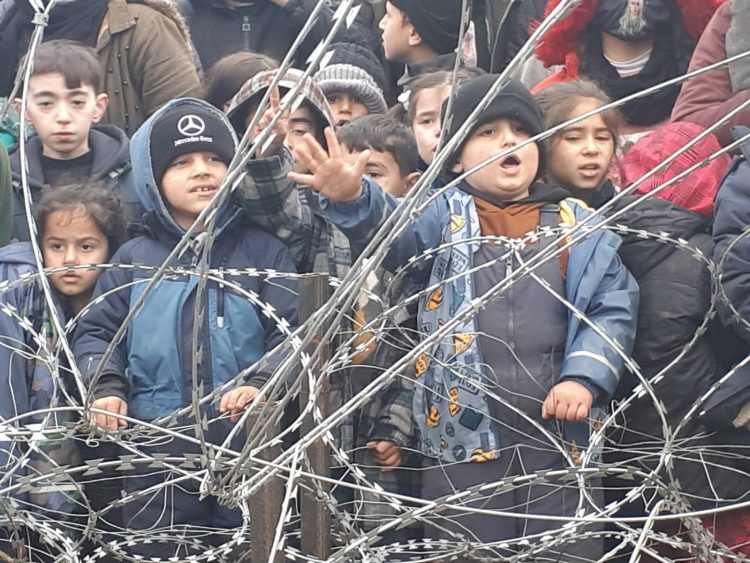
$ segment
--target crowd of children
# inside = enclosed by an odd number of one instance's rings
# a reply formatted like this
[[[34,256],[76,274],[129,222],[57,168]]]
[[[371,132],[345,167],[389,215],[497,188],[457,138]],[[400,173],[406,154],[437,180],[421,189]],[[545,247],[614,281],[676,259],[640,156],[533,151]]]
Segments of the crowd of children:
[[[106,515],[95,525],[104,543],[123,531],[151,538],[118,547],[132,557],[169,559],[227,543],[243,522],[241,510],[224,506],[198,479],[186,480],[144,463],[100,472],[105,478],[49,480],[57,469],[140,451],[145,457],[201,457],[203,443],[241,448],[251,438],[234,426],[248,409],[275,399],[270,382],[280,365],[291,375],[289,335],[301,325],[297,274],[321,273],[342,281],[371,242],[414,197],[424,198],[360,286],[330,345],[349,352],[346,364],[330,371],[329,409],[344,407],[394,365],[408,364],[367,403],[336,425],[333,442],[376,486],[405,497],[433,501],[459,495],[448,508],[383,535],[383,541],[429,538],[469,539],[461,560],[497,560],[534,550],[533,561],[597,561],[612,547],[598,514],[641,517],[662,497],[674,513],[705,510],[700,526],[723,548],[750,555],[749,510],[725,510],[746,500],[750,414],[746,365],[748,292],[749,128],[705,130],[725,114],[691,81],[612,108],[613,102],[683,74],[703,30],[726,24],[730,9],[715,0],[696,8],[682,0],[584,0],[549,31],[517,76],[503,79],[471,64],[473,27],[461,36],[461,0],[389,0],[383,3],[381,48],[360,19],[335,39],[321,69],[305,73],[305,62],[332,23],[333,8],[326,6],[290,68],[279,77],[280,61],[316,2],[293,0],[178,2],[183,18],[169,1],[93,0],[86,10],[77,0],[62,4],[50,37],[33,52],[31,76],[10,107],[34,130],[24,139],[18,126],[0,151],[0,424],[47,431],[38,443],[0,439],[0,461],[13,510],[34,510],[40,519],[75,519],[88,509]],[[346,464],[333,464],[334,496],[367,532],[383,524],[394,512],[377,494],[353,488]],[[31,35],[25,1],[9,0],[0,9],[0,51]],[[123,431],[166,420],[185,440],[144,441]],[[727,112],[744,101],[745,67],[729,66],[732,96],[719,106]],[[507,14],[550,14],[559,1],[518,0]],[[729,0],[732,21],[724,53],[738,53],[736,25],[748,15]],[[15,45],[0,77],[6,96],[23,55]],[[657,558],[694,557],[691,551],[653,542],[648,553]],[[71,428],[119,437],[95,443],[73,439]],[[532,474],[548,475],[482,491],[480,486]],[[654,526],[666,534],[695,538],[669,521]],[[638,495],[631,495],[633,474],[652,475]],[[238,155],[239,138],[269,140]],[[225,187],[231,163],[243,160],[242,174]],[[744,140],[733,159],[720,150],[733,139]],[[571,479],[566,469],[609,467]],[[29,550],[41,553],[43,540],[29,533]],[[13,548],[9,533],[1,532],[0,554]],[[509,36],[501,56],[509,63],[514,47]],[[280,36],[270,37],[262,25],[284,27]],[[239,13],[248,30],[230,26]],[[39,258],[49,284],[38,277]],[[682,121],[667,122],[673,108]]]

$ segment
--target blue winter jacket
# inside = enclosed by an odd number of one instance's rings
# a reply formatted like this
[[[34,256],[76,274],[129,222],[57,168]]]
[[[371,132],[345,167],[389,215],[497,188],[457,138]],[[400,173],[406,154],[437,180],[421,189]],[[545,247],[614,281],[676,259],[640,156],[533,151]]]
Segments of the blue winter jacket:
[[[144,420],[165,416],[190,404],[193,391],[193,364],[197,365],[197,376],[205,395],[232,379],[286,339],[276,322],[261,312],[261,307],[226,285],[210,279],[200,299],[204,324],[198,328],[198,350],[192,350],[192,341],[199,276],[181,273],[166,276],[158,283],[128,326],[127,334],[102,368],[102,376],[94,392],[94,397],[119,396],[127,401],[129,415]],[[298,299],[292,281],[267,276],[233,275],[231,271],[249,269],[295,272],[289,252],[280,241],[256,227],[239,222],[238,209],[226,202],[216,213],[216,236],[205,267],[258,297],[261,303],[266,303],[293,328],[297,325]],[[139,130],[131,141],[131,154],[138,195],[147,212],[141,235],[124,244],[110,261],[114,264],[133,264],[158,267],[163,263],[185,233],[184,229],[175,223],[161,198],[151,165],[149,140],[154,122],[168,109],[181,105],[199,105],[202,109],[215,112],[231,129],[223,114],[200,100],[180,99],[169,103],[154,114]],[[83,316],[76,332],[74,351],[84,379],[94,376],[111,341],[132,307],[142,294],[154,271],[116,267],[104,271],[97,284],[95,296],[108,295],[100,301],[92,303],[91,310]],[[195,272],[201,267],[201,245],[197,241],[169,266]],[[272,361],[261,373],[255,372],[247,383],[260,388],[275,368]]]
[[[13,243],[0,249],[0,393],[0,426],[4,426],[14,419],[12,427],[35,432],[44,430],[46,434],[36,434],[36,448],[30,450],[25,440],[15,440],[7,433],[8,428],[0,428],[0,489],[25,476],[37,478],[47,474],[50,479],[36,480],[34,485],[16,490],[11,497],[31,503],[35,511],[46,510],[54,511],[58,519],[61,514],[73,512],[77,490],[72,477],[54,476],[55,468],[75,465],[78,458],[76,446],[72,439],[64,438],[65,423],[75,418],[71,412],[51,413],[50,407],[67,407],[66,394],[73,391],[62,356],[53,357],[56,337],[40,283],[30,243]],[[54,379],[50,371],[51,365],[61,366]],[[58,307],[57,311],[64,324],[63,311]],[[68,386],[67,393],[62,389],[62,385]],[[59,427],[61,434],[52,432]]]
[[[746,232],[750,219],[750,141],[742,145],[742,154],[735,158],[725,177],[717,195],[714,213],[713,238],[715,243],[713,259],[719,271],[720,288],[726,295],[725,299],[720,292],[717,309],[725,325],[731,327],[746,343],[750,343],[750,278],[750,237]],[[741,408],[750,401],[750,364],[742,367],[707,400],[706,409],[709,419],[716,425],[730,427]],[[735,138],[740,138],[750,132],[748,127],[733,127],[732,132]],[[737,309],[738,318],[732,309]]]
[[[631,353],[635,336],[638,305],[638,286],[616,254],[622,239],[607,230],[599,230],[588,235],[570,249],[566,279],[566,299],[600,327],[604,334],[618,343],[627,356]],[[582,380],[595,390],[611,395],[617,386],[624,363],[622,356],[581,319],[569,312],[565,356],[560,375],[561,379]],[[365,177],[363,181],[363,193],[359,199],[348,202],[335,202],[322,198],[322,207],[328,216],[349,238],[356,252],[364,248],[387,217],[393,213],[399,202]],[[454,190],[459,188],[453,188],[442,193],[419,215],[393,243],[383,263],[387,269],[393,271],[409,263],[410,259],[440,245],[446,228],[450,224],[451,214],[449,204]],[[428,259],[420,260],[410,265],[409,272],[425,285],[432,270],[434,254]],[[573,200],[565,200],[578,222],[591,214]],[[590,224],[595,225],[598,221],[591,220]]]

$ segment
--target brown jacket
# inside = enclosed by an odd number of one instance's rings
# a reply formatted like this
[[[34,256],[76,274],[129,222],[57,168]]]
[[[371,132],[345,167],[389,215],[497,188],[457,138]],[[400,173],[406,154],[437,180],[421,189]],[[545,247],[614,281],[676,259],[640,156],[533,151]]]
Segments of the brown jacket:
[[[192,57],[192,49],[188,31],[182,18],[169,0],[110,0],[109,7],[97,44],[98,58],[103,70],[103,91],[108,94],[110,100],[109,107],[102,121],[118,126],[131,136],[144,121],[162,105],[175,98],[200,95],[201,90],[200,81]]]
[[[728,67],[722,68],[704,73],[686,82],[683,86],[672,113],[672,121],[687,121],[706,127],[713,125],[733,109],[750,98],[750,90],[743,90],[733,94]],[[731,24],[731,2],[726,2],[717,11],[708,25],[696,47],[689,68],[690,72],[727,59],[726,36]],[[736,125],[745,125],[750,123],[750,107],[735,116],[716,131],[720,143],[724,146],[732,143],[730,128]],[[749,60],[743,64],[750,64]]]

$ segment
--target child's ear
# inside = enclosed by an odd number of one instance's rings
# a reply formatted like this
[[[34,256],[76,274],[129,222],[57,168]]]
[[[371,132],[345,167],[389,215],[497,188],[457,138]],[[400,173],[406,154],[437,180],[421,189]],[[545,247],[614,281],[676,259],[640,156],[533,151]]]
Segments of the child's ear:
[[[21,114],[22,106],[22,102],[21,98],[14,98],[13,102],[13,106],[16,113],[20,115]],[[28,122],[28,113],[26,118]]]
[[[424,40],[411,23],[407,23],[409,35],[408,36],[408,45],[412,47],[416,47],[423,44]]]
[[[460,174],[464,172],[464,170],[463,165],[459,162],[461,161],[457,161],[450,170],[454,173],[459,174]]]
[[[93,122],[98,123],[101,119],[106,111],[109,103],[109,99],[107,93],[101,93],[96,96],[95,105],[95,109],[93,117]]]
[[[412,172],[406,176],[405,180],[405,184],[406,188],[405,193],[409,192],[414,186],[420,178],[422,174],[421,172]]]

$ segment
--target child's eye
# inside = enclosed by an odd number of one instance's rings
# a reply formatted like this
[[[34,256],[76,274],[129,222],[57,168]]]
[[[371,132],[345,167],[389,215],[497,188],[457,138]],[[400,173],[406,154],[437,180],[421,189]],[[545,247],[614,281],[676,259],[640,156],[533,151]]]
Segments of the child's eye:
[[[327,96],[328,103],[335,103],[339,101],[339,96],[337,95],[331,95]]]
[[[609,134],[601,134],[597,136],[596,139],[600,141],[609,142],[613,140],[611,135]]]
[[[481,136],[491,136],[495,133],[495,129],[491,128],[480,129],[479,134]]]
[[[223,161],[220,157],[216,155],[213,155],[208,159],[212,162],[219,162],[223,163]]]
[[[564,137],[564,140],[570,142],[577,142],[581,140],[581,137],[576,135],[568,135]]]
[[[178,167],[183,166],[187,164],[187,159],[181,158],[176,158],[170,165],[170,167]]]
[[[49,248],[54,251],[58,252],[63,250],[63,246],[61,243],[55,242],[50,242],[52,243],[48,243],[48,248]]]
[[[360,97],[354,97],[353,100],[354,103],[360,104],[365,105]]]
[[[513,127],[513,131],[520,133],[526,133],[527,131],[526,127],[524,125],[517,123],[515,123]]]
[[[375,179],[380,178],[382,175],[378,172],[374,171],[370,171],[366,174],[368,175],[372,178]]]
[[[72,103],[73,106],[78,108],[86,106],[85,105],[85,101],[83,100],[74,100]]]
[[[91,251],[95,248],[93,244],[89,243],[85,243],[81,245],[81,249],[86,252],[90,252]]]
[[[307,133],[307,131],[302,129],[293,129],[290,131],[292,135],[300,137],[305,135],[303,134]]]

